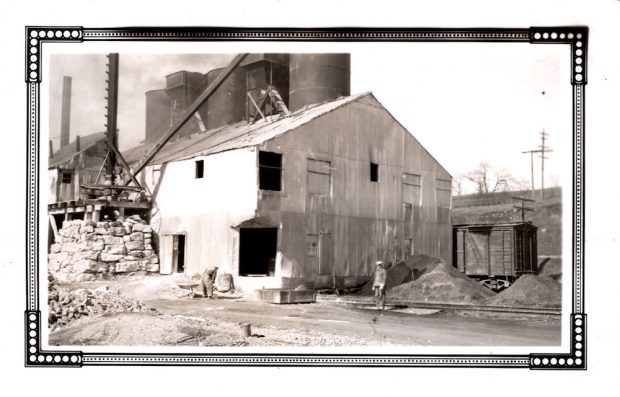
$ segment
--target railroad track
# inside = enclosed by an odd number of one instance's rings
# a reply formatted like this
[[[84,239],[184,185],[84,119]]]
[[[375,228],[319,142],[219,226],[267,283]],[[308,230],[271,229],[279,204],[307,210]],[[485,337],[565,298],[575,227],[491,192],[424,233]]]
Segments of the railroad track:
[[[537,308],[525,307],[503,306],[479,305],[439,303],[416,302],[406,301],[398,301],[390,300],[385,302],[387,307],[413,308],[466,311],[480,311],[504,313],[560,316],[562,311],[558,308]],[[374,307],[375,305],[374,301],[369,299],[337,296],[317,295],[317,301],[329,301],[346,304],[360,305]]]

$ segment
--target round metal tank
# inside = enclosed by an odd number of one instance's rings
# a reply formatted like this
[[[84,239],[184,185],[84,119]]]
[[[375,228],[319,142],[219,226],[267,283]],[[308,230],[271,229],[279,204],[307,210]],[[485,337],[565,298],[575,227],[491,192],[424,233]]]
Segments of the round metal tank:
[[[146,100],[146,109],[145,138],[145,142],[149,143],[154,142],[169,128],[172,122],[172,112],[173,100],[167,93],[165,89],[160,89],[145,92]]]
[[[207,119],[202,121],[207,123],[205,124],[208,130],[235,123],[244,119],[245,115],[246,75],[242,68],[236,68],[222,83],[207,101]],[[218,68],[207,73],[207,80],[209,85],[214,81],[224,68]]]
[[[295,111],[308,105],[320,103],[344,96],[350,95],[350,54],[290,54],[290,86],[289,107],[291,111]]]

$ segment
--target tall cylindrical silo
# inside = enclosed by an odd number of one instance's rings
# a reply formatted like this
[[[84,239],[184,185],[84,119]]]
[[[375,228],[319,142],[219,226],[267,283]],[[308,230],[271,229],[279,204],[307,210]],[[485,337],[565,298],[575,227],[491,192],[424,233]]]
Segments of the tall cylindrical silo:
[[[206,126],[208,130],[235,123],[244,119],[245,115],[246,75],[244,70],[240,68],[236,68],[232,72],[222,83],[207,101],[207,113]],[[207,79],[209,86],[216,78],[222,72],[223,68],[218,68],[207,73]]]
[[[173,100],[167,93],[165,89],[158,89],[149,91],[145,92],[146,100],[146,114],[145,137],[145,143],[151,143],[157,141],[172,124],[172,114]]]
[[[291,111],[295,111],[308,105],[320,103],[344,96],[350,95],[350,54],[334,54],[323,53],[319,54],[290,54],[290,86],[289,107]]]

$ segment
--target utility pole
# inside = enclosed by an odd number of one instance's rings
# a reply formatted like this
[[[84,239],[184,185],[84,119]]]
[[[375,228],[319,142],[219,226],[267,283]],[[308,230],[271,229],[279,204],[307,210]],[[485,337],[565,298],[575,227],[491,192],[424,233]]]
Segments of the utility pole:
[[[540,151],[536,150],[530,150],[528,151],[524,151],[521,153],[528,153],[530,154],[531,162],[531,195],[533,198],[534,194],[534,153],[538,153]]]
[[[541,161],[541,202],[544,198],[544,165],[545,159],[548,159],[548,157],[545,157],[545,153],[551,152],[554,151],[544,144],[548,135],[543,129],[540,133],[541,135],[541,145],[539,145],[540,151],[539,149]]]
[[[531,182],[532,198],[534,194],[534,154],[537,153],[540,155],[541,161],[541,188],[540,199],[543,200],[544,198],[544,160],[549,158],[545,157],[545,153],[554,151],[547,146],[545,143],[548,136],[544,129],[540,132],[541,136],[541,144],[538,149],[530,150],[521,152],[524,154],[529,152],[531,160]]]

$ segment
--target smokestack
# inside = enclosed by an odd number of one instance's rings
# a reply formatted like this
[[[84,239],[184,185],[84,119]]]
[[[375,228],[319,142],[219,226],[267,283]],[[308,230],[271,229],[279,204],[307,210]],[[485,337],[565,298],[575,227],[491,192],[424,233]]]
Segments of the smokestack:
[[[50,159],[53,158],[53,143],[51,139],[49,141],[49,157]]]
[[[79,152],[80,150],[80,137],[78,134],[76,137],[76,152]]]
[[[71,99],[72,78],[68,76],[63,76],[63,87],[62,96],[61,115],[60,148],[62,148],[69,144],[70,130],[70,121]]]

